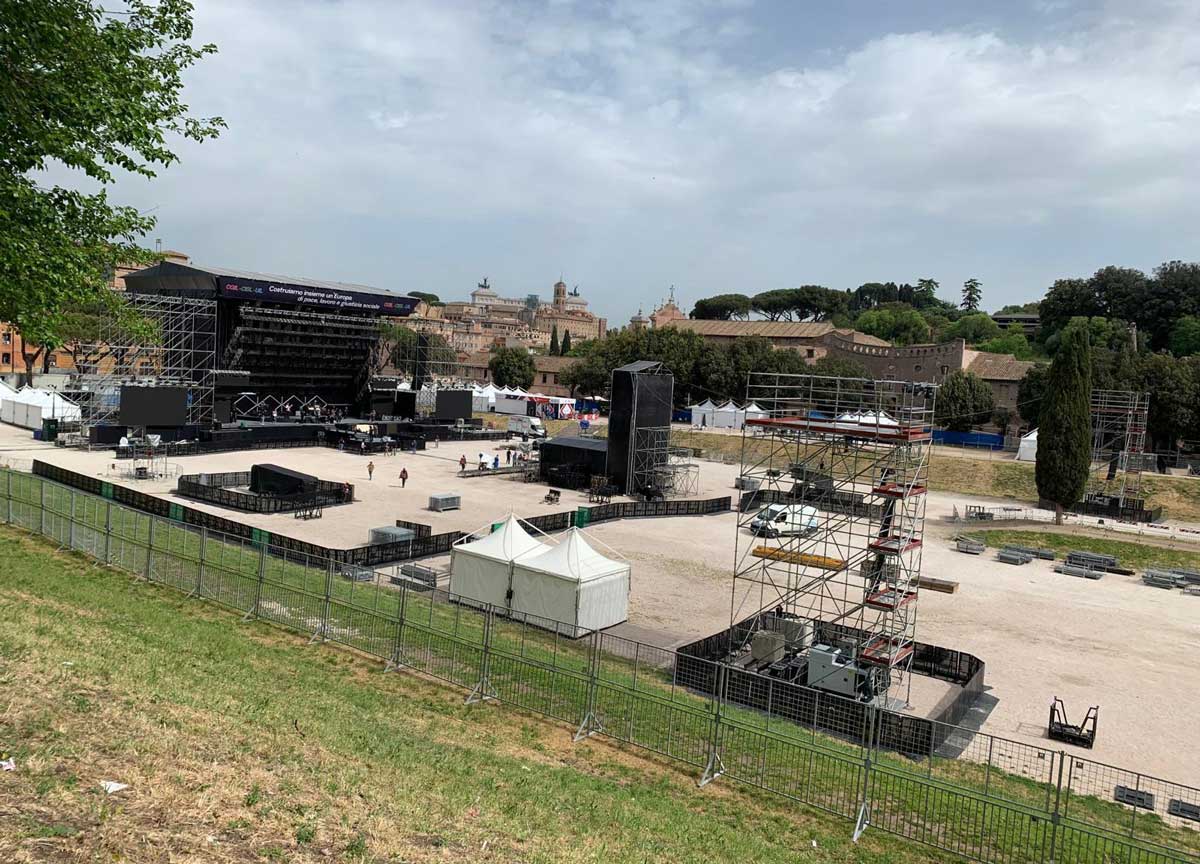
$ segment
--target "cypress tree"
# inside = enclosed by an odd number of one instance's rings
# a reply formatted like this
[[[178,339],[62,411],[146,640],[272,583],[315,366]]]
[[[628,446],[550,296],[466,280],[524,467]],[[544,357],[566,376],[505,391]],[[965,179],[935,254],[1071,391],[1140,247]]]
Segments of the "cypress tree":
[[[552,328],[549,347],[549,355],[554,356],[559,354],[560,350],[557,325],[552,325]]]
[[[1039,413],[1040,419],[1035,476],[1039,497],[1055,503],[1056,524],[1061,524],[1063,508],[1080,501],[1086,488],[1091,462],[1091,352],[1087,318],[1076,318],[1064,329],[1059,348],[1050,367]]]
[[[561,342],[560,355],[567,356],[571,348],[571,333],[568,329],[564,334]]]

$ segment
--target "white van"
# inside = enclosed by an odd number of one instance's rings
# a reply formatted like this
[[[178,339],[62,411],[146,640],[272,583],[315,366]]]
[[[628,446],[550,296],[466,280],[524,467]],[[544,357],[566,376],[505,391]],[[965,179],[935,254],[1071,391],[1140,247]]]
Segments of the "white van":
[[[772,504],[760,511],[749,526],[753,534],[769,537],[788,536],[805,536],[815,533],[819,528],[817,511],[814,507],[800,505]]]
[[[511,416],[507,422],[507,430],[509,434],[521,435],[522,440],[545,438],[547,434],[546,429],[540,418],[527,416]]]

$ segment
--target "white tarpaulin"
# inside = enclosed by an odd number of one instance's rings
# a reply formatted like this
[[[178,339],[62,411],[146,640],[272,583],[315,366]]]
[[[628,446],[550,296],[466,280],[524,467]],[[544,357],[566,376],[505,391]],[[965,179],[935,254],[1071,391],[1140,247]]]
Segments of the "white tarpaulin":
[[[1016,461],[1032,462],[1036,462],[1038,433],[1036,428],[1020,438]]]
[[[450,592],[471,600],[506,607],[513,561],[524,556],[537,555],[551,548],[528,533],[515,516],[510,515],[497,529],[482,539],[453,546],[451,556]]]
[[[578,528],[572,528],[558,544],[537,555],[524,556],[514,562],[512,570],[512,612],[544,620],[534,622],[546,627],[553,627],[552,622],[560,622],[559,631],[573,638],[627,621],[631,568],[627,562],[609,558],[592,547]]]

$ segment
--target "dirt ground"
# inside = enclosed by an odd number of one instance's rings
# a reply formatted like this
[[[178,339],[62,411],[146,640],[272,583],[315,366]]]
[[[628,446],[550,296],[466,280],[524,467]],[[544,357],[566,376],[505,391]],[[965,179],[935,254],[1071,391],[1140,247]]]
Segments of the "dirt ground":
[[[944,517],[972,501],[959,495],[929,494],[923,574],[960,582],[956,595],[921,592],[917,630],[919,640],[969,652],[985,660],[988,703],[995,701],[982,727],[986,733],[1046,746],[1045,729],[1051,698],[1062,697],[1073,720],[1092,705],[1100,705],[1097,744],[1089,757],[1186,784],[1200,785],[1200,749],[1192,721],[1200,705],[1200,598],[1144,587],[1139,578],[1110,575],[1098,582],[1055,574],[1046,560],[1017,567],[953,551],[954,527]],[[559,505],[543,504],[546,487],[498,477],[457,478],[459,454],[475,459],[479,449],[446,443],[425,453],[375,457],[375,479],[367,480],[367,458],[324,448],[284,449],[181,458],[176,465],[183,472],[248,470],[254,463],[271,462],[333,480],[347,480],[357,486],[353,505],[328,508],[320,521],[300,522],[288,515],[241,514],[174,498],[282,534],[334,546],[362,545],[371,527],[393,524],[399,518],[431,524],[435,533],[452,529],[473,531],[511,512],[526,517],[586,505],[586,494],[564,491]],[[704,517],[628,520],[596,525],[589,532],[633,562],[630,620],[624,634],[669,647],[710,633],[729,625],[732,573],[737,545],[736,516],[730,513]],[[35,457],[98,477],[111,474],[112,452],[85,453],[35,444],[23,430],[0,425],[0,461],[25,469]],[[731,494],[736,466],[701,462],[699,498]],[[460,492],[463,509],[439,514],[426,509],[430,493]],[[135,482],[115,475],[110,479],[170,498],[173,479]],[[914,692],[914,701],[923,706],[939,698],[941,686],[925,681]],[[403,466],[410,472],[406,489],[396,477]]]

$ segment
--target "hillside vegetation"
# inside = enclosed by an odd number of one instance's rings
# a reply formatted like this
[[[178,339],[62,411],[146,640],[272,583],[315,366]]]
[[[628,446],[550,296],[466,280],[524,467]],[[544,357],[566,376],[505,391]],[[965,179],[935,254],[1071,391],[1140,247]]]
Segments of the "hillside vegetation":
[[[876,833],[852,846],[847,823],[725,781],[697,790],[694,775],[595,740],[574,745],[570,730],[499,706],[463,706],[462,693],[408,674],[383,674],[380,665],[346,651],[304,646],[303,640],[82,561],[2,527],[0,549],[7,571],[0,585],[0,675],[5,695],[0,717],[0,747],[14,758],[17,770],[0,774],[0,861],[442,861],[917,862],[942,860],[944,855]],[[107,779],[130,786],[109,796],[98,785]]]

